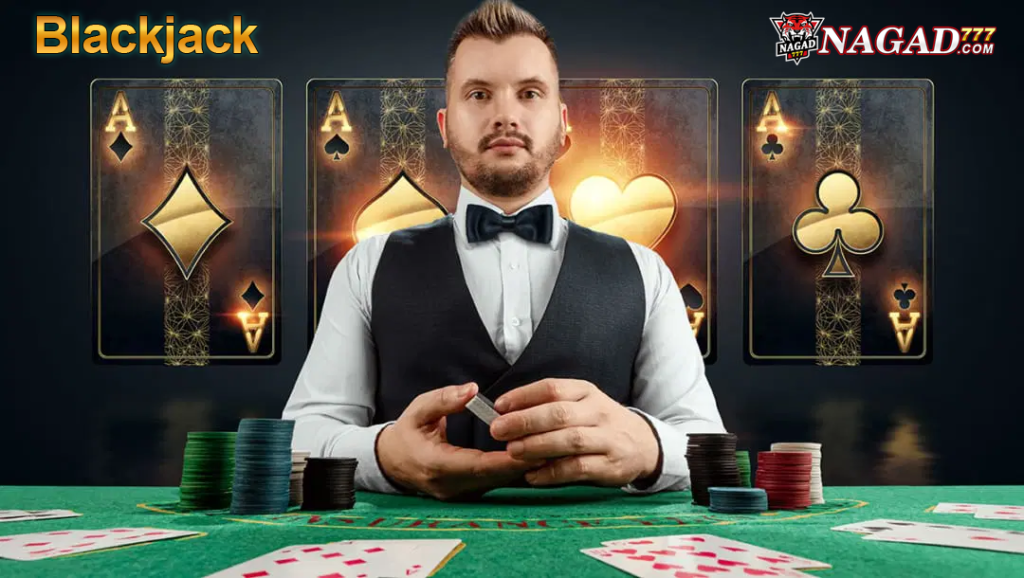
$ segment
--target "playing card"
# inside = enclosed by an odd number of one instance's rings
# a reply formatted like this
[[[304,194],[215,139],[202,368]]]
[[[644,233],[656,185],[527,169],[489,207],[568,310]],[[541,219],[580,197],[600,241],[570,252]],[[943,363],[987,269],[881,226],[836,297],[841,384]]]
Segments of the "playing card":
[[[174,365],[204,365],[221,361],[232,363],[278,363],[281,349],[280,313],[282,172],[281,153],[281,85],[277,80],[147,79],[96,79],[91,86],[91,151],[94,359],[102,363],[136,363],[144,361]]]
[[[932,513],[943,513],[966,514],[974,514],[977,510],[978,506],[977,504],[957,503],[939,503],[932,511]]]
[[[374,566],[387,562],[384,549],[365,548],[361,550],[341,544],[315,544],[295,545],[282,548],[212,574],[207,578],[253,578],[257,576],[264,578],[307,578],[313,576],[328,576],[332,574],[359,576],[366,578],[378,576],[373,570]]]
[[[755,565],[764,565],[796,569],[828,569],[833,567],[827,563],[800,557],[722,537],[708,534],[661,536],[603,542],[605,547],[630,547],[634,546],[651,547],[668,547],[706,550],[737,559]]]
[[[182,537],[197,534],[199,532],[148,528],[112,528],[96,530],[66,530],[24,534],[0,537],[0,557],[24,561],[44,559],[85,552]]]
[[[929,80],[866,80],[746,80],[743,87],[743,223],[745,358],[750,364],[799,363],[837,366],[870,363],[927,363],[931,360],[933,263],[933,86]]]
[[[873,534],[905,529],[916,528],[955,531],[968,531],[976,533],[983,533],[1004,534],[1024,536],[1024,531],[1004,530],[955,525],[884,519],[877,519],[868,521],[847,524],[831,528],[832,530],[849,532],[861,534]]]
[[[344,545],[355,549],[350,551],[380,550],[388,560],[375,560],[370,570],[371,574],[384,577],[401,576],[405,577],[428,576],[463,546],[460,539],[414,539],[412,540],[372,540],[337,542],[331,545]]]
[[[81,514],[68,510],[0,510],[0,522],[29,521],[75,517],[81,516]]]
[[[752,563],[740,557],[705,549],[689,550],[687,545],[640,546],[584,549],[580,551],[585,554],[630,574],[642,578],[666,576],[676,578],[698,578],[711,575],[724,577],[737,576],[749,577],[753,576],[786,577],[792,578],[807,577],[811,575],[786,567]]]
[[[977,549],[1024,554],[1024,535],[1014,535],[1003,532],[984,532],[977,528],[956,529],[952,530],[948,529],[921,527],[908,527],[902,529],[876,533],[864,537],[864,540],[908,543]]]
[[[1011,520],[1009,521],[1024,521],[1024,506],[1000,505],[978,505],[975,515],[975,519]]]
[[[358,540],[316,544],[294,545],[271,552],[211,575],[207,578],[242,578],[256,576],[269,578],[282,577],[306,578],[312,576],[332,576],[337,575],[367,578],[382,578],[427,576],[438,567],[461,542],[460,540]]]
[[[715,297],[718,87],[713,80],[584,80],[563,80],[561,96],[569,111],[568,139],[552,169],[551,184],[561,215],[593,229],[625,238],[656,250],[673,272],[687,308],[690,328],[694,332],[707,364],[714,361],[717,301]],[[435,112],[445,106],[445,80],[342,80],[314,79],[307,84],[307,145],[309,249],[309,340],[314,334],[331,275],[348,249],[364,238],[436,220],[455,210],[460,182],[459,174],[436,129]]]

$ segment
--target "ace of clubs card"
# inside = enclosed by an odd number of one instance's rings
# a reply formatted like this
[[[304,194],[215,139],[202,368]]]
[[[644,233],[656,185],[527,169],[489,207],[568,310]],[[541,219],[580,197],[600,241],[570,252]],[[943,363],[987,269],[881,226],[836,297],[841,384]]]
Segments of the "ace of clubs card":
[[[717,84],[711,80],[604,80],[568,79],[561,82],[561,98],[568,108],[567,138],[551,170],[551,185],[562,216],[584,226],[630,240],[655,250],[671,269],[686,306],[690,324],[706,363],[714,362],[716,315],[715,293],[717,206]],[[309,255],[309,341],[313,338],[332,273],[347,251],[356,243],[371,236],[433,221],[455,210],[460,184],[460,175],[441,139],[435,113],[446,105],[444,80],[314,80],[308,83],[308,140],[307,144]]]
[[[92,217],[94,357],[100,363],[162,363],[170,365],[203,365],[213,362],[244,363],[278,363],[281,346],[279,293],[281,226],[281,82],[274,80],[96,79],[91,88]]]
[[[743,87],[743,215],[745,356],[748,363],[815,363],[821,365],[854,365],[862,363],[929,363],[931,356],[931,319],[933,191],[933,86],[928,80],[802,80],[747,80]]]

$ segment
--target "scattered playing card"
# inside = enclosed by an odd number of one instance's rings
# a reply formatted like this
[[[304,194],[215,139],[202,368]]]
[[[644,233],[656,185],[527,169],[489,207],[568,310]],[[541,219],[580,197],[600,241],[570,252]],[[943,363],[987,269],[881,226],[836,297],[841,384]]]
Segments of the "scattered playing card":
[[[670,576],[674,578],[696,578],[713,575],[717,577],[756,576],[795,578],[810,577],[811,575],[789,568],[767,564],[758,564],[738,555],[701,548],[689,550],[687,544],[682,548],[675,546],[641,546],[596,548],[580,550],[585,554],[639,578]]]
[[[735,558],[754,565],[765,565],[796,569],[831,569],[831,565],[824,562],[808,559],[726,538],[708,534],[662,536],[603,542],[605,547],[665,547],[685,551],[706,550]]]
[[[342,541],[323,544],[310,544],[289,546],[260,556],[210,575],[206,578],[243,578],[247,577],[274,578],[282,577],[295,578],[311,576],[349,576],[361,578],[380,578],[428,576],[463,545],[460,539],[447,540],[388,540]]]
[[[0,557],[17,560],[27,561],[51,558],[65,555],[175,538],[198,534],[192,531],[169,530],[154,528],[114,528],[95,530],[66,530],[32,533],[0,537]]]
[[[864,537],[864,540],[908,543],[977,549],[1024,554],[1024,536],[1011,534],[1003,532],[982,532],[977,528],[954,529],[956,530],[922,527],[908,527],[902,529],[876,533]]]
[[[951,513],[960,514],[974,514],[977,510],[978,505],[974,504],[960,503],[939,503],[932,511],[932,513],[938,513],[947,514]]]
[[[28,521],[52,519],[56,519],[81,516],[81,514],[68,510],[0,510],[0,523],[5,522]]]
[[[975,514],[975,519],[988,519],[1001,520],[1024,521],[1024,506],[992,505],[977,505],[977,510]]]
[[[871,534],[912,527],[925,527],[935,529],[952,529],[965,528],[965,526],[959,526],[944,524],[938,524],[898,520],[880,519],[853,523],[830,528],[833,530],[849,532],[861,534]],[[990,531],[986,529],[978,529],[981,530]]]

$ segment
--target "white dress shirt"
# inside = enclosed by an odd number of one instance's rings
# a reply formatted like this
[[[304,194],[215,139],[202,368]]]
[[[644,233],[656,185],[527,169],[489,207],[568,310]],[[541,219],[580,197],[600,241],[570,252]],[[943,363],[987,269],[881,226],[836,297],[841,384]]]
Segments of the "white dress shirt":
[[[358,461],[355,477],[356,489],[392,493],[400,492],[381,474],[375,453],[376,436],[387,423],[372,425],[377,379],[374,342],[370,331],[372,279],[389,235],[383,234],[360,241],[347,253],[333,272],[311,348],[283,413],[283,419],[295,420],[293,447],[320,456],[355,457]],[[640,348],[635,363],[635,378],[630,409],[645,416],[652,424],[660,440],[663,458],[662,473],[652,486],[642,490],[627,485],[624,490],[635,494],[688,488],[690,475],[685,457],[688,433],[725,431],[712,391],[705,375],[703,359],[693,334],[682,297],[669,268],[654,250],[629,242],[641,272],[645,290],[646,315]],[[546,308],[562,262],[569,222],[557,217],[550,244],[530,243],[509,232],[501,232],[495,239],[470,245],[466,237],[464,218],[468,204],[476,204],[504,212],[462,187],[453,221],[456,246],[467,285],[482,320],[495,346],[512,365],[527,346]],[[557,214],[557,204],[550,188],[524,208],[548,203]]]

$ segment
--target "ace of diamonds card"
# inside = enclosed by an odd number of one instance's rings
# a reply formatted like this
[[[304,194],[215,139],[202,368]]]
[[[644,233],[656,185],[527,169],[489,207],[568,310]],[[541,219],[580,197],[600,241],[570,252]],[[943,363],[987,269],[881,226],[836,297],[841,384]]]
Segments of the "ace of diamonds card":
[[[152,362],[173,365],[204,365],[215,362],[277,363],[280,357],[279,252],[281,237],[281,84],[276,80],[138,79],[125,80],[96,79],[91,86],[91,159],[94,358],[99,362]]]
[[[747,80],[743,87],[743,218],[745,356],[748,363],[815,363],[821,365],[855,365],[863,363],[927,363],[931,360],[933,267],[932,235],[933,213],[933,85],[929,80]]]
[[[673,273],[687,307],[689,325],[708,364],[714,360],[716,316],[717,137],[718,105],[717,85],[713,80],[563,79],[560,94],[569,111],[568,141],[552,168],[551,185],[562,216],[588,227],[645,245],[660,254]],[[455,210],[460,183],[458,171],[440,138],[435,113],[446,105],[443,79],[353,80],[312,79],[307,86],[308,140],[309,297],[310,341],[314,333],[332,272],[345,254],[358,240],[435,220]]]

